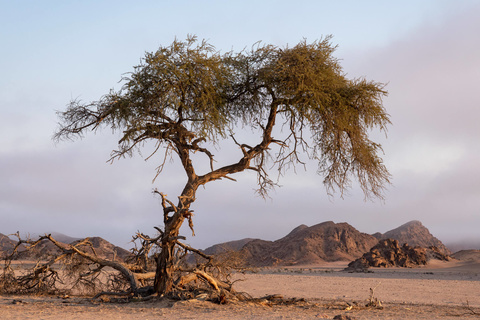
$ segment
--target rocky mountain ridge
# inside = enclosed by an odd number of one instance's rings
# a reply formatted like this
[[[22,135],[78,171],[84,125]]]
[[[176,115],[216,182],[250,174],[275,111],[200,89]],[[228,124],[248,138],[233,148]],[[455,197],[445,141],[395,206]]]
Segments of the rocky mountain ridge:
[[[209,255],[213,255],[222,254],[231,251],[237,251],[241,249],[245,244],[254,240],[258,240],[260,239],[247,238],[239,240],[226,242],[214,245],[203,250],[204,253]]]
[[[440,253],[447,255],[451,253],[441,241],[434,237],[420,221],[411,221],[399,227],[383,233],[376,233],[372,235],[360,232],[347,223],[336,223],[328,221],[309,227],[303,224],[295,228],[283,238],[273,241],[269,241],[258,239],[252,240],[246,239],[238,240],[234,243],[228,242],[217,245],[226,248],[231,247],[233,251],[238,251],[242,257],[249,265],[258,266],[291,265],[312,264],[330,261],[351,261],[359,258],[366,253],[382,239],[391,239],[396,240],[402,245],[406,243],[410,246],[428,248],[433,246],[437,248]],[[241,243],[245,243],[241,249],[233,249]],[[204,251],[208,251],[211,247]]]
[[[8,236],[1,233],[0,234],[0,256],[4,256],[4,254],[11,251],[15,246],[17,242],[9,238]]]
[[[370,235],[360,232],[346,223],[336,223],[329,221],[309,227],[303,225],[296,228],[286,236],[276,241],[254,240],[247,243],[240,251],[249,265],[258,266],[285,265],[308,264],[317,263],[325,261],[351,260],[359,257],[377,243],[377,239]]]
[[[399,227],[383,233],[377,233],[370,235],[359,231],[347,223],[336,223],[329,221],[310,226],[302,224],[295,228],[284,237],[274,241],[248,238],[214,245],[204,250],[206,254],[217,255],[224,254],[232,251],[237,252],[239,257],[251,266],[298,265],[303,265],[334,261],[352,261],[359,258],[366,253],[382,239],[390,238],[398,241],[400,245],[407,244],[413,247],[418,246],[428,248],[435,245],[442,254],[451,254],[441,241],[436,238],[418,221],[411,221]],[[116,246],[99,237],[91,237],[90,241],[96,253],[105,258],[125,259],[130,253],[126,250]],[[2,254],[13,248],[17,242],[0,233],[0,250]],[[55,253],[56,248],[52,243],[46,242],[38,246],[39,254]],[[55,237],[65,243],[71,240],[75,244],[79,239],[56,233]],[[84,249],[89,250],[93,253],[92,249]]]
[[[399,241],[388,238],[381,240],[373,247],[359,258],[349,263],[349,264],[345,271],[358,272],[364,272],[370,267],[399,267],[410,268],[427,264],[429,260],[434,259],[444,261],[449,261],[451,257],[442,253],[437,247],[431,246],[427,248],[419,246],[412,247],[406,243],[400,245]]]
[[[407,243],[413,247],[418,246],[426,248],[433,246],[437,247],[440,252],[447,254],[451,253],[449,249],[439,240],[431,234],[427,228],[425,228],[421,222],[416,220],[414,220],[404,224],[399,227],[389,231],[383,234],[379,233],[375,233],[374,235],[378,240],[387,239],[392,239],[397,240],[401,244]]]
[[[101,237],[88,237],[90,245],[86,245],[80,246],[84,251],[91,254],[95,254],[102,258],[114,260],[119,260],[124,261],[130,254],[130,252],[120,247],[114,245]],[[59,253],[60,251],[53,243],[47,240],[44,240],[37,244],[33,251],[27,252],[24,245],[21,246],[19,250],[18,259],[22,260],[37,259],[37,258],[51,256]],[[0,256],[4,257],[11,253],[18,241],[13,240],[7,236],[0,233]],[[52,236],[58,241],[66,245],[71,244],[77,244],[84,239],[70,237],[59,233],[52,233]],[[69,243],[66,241],[72,241]]]

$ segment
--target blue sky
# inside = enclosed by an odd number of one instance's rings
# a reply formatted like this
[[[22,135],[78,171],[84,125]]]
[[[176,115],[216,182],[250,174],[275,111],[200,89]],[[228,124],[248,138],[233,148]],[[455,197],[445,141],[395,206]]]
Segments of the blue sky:
[[[55,110],[62,110],[73,97],[88,101],[98,99],[112,88],[119,89],[121,75],[132,70],[146,52],[193,34],[206,39],[222,51],[240,50],[258,41],[282,46],[296,44],[304,38],[312,41],[331,34],[338,47],[336,54],[348,75],[388,83],[389,96],[383,102],[393,121],[386,138],[378,136],[385,149],[384,159],[393,176],[393,183],[386,194],[386,202],[364,202],[361,192],[355,187],[342,200],[337,194],[333,199],[328,197],[314,166],[288,174],[279,181],[281,185],[266,201],[254,196],[254,177],[248,174],[237,177],[238,183],[225,181],[210,185],[198,194],[195,211],[196,236],[187,238],[189,243],[202,248],[218,242],[249,237],[273,240],[283,236],[299,224],[311,225],[325,221],[348,222],[361,231],[370,233],[387,231],[413,219],[422,221],[435,236],[446,242],[479,237],[480,213],[480,127],[477,123],[480,115],[478,98],[480,69],[480,1],[431,1],[139,1],[135,3],[127,1],[0,1],[0,70],[0,213],[2,233],[59,231],[74,236],[98,235],[125,247],[136,230],[148,233],[161,223],[160,201],[150,193],[153,188],[166,191],[173,197],[184,181],[174,165],[152,185],[156,161],[145,162],[139,157],[123,160],[110,165],[105,162],[116,145],[116,138],[107,129],[101,134],[89,135],[83,140],[55,145],[51,140],[56,124]],[[186,227],[182,232],[189,237]]]

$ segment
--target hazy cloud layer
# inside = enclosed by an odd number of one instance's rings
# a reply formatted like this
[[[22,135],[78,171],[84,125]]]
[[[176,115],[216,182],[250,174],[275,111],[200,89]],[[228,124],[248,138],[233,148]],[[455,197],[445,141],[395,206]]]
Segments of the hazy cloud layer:
[[[347,221],[362,232],[383,232],[414,219],[422,221],[438,238],[448,241],[477,236],[480,223],[480,142],[479,109],[480,47],[480,4],[476,1],[463,1],[457,6],[441,1],[407,2],[401,6],[374,1],[358,9],[353,0],[346,13],[340,4],[324,7],[316,2],[302,1],[294,8],[286,3],[270,3],[274,10],[253,10],[247,5],[229,7],[222,2],[207,11],[212,16],[196,14],[194,3],[182,16],[180,5],[136,9],[120,4],[110,11],[105,7],[94,8],[77,4],[53,10],[52,5],[8,6],[2,23],[15,32],[1,31],[2,43],[7,45],[1,53],[0,65],[7,75],[0,80],[0,216],[2,220],[1,233],[57,231],[74,236],[99,235],[125,247],[136,229],[148,233],[162,221],[160,201],[150,193],[156,186],[174,199],[185,181],[180,169],[174,164],[152,185],[157,164],[154,159],[146,162],[139,157],[119,161],[111,165],[106,163],[117,139],[106,130],[101,134],[87,136],[83,141],[54,143],[50,140],[56,125],[55,110],[62,109],[69,100],[78,97],[86,101],[96,99],[113,87],[118,89],[120,76],[138,62],[143,52],[170,43],[175,36],[182,38],[188,33],[196,33],[224,50],[244,48],[259,40],[280,45],[296,43],[306,36],[309,41],[332,33],[346,72],[352,77],[364,77],[386,83],[389,95],[384,102],[393,123],[386,138],[377,135],[385,150],[385,161],[393,176],[393,184],[388,190],[385,203],[364,202],[360,190],[354,188],[343,198],[326,196],[321,177],[315,175],[315,164],[309,163],[307,171],[290,172],[279,181],[282,185],[266,201],[254,196],[255,176],[250,174],[237,176],[239,182],[225,181],[211,184],[200,190],[194,207],[197,236],[187,241],[202,248],[217,242],[249,237],[275,239],[284,235],[299,224],[315,224],[326,220]],[[157,21],[159,12],[173,12],[161,24]],[[23,15],[31,20],[31,24],[19,24],[15,19]],[[37,10],[44,18],[33,15]],[[182,233],[189,236],[188,227]]]

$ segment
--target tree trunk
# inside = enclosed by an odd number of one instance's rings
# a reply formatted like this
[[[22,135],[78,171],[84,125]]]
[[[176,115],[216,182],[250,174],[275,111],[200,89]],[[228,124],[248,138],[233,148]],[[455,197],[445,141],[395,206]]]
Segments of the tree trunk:
[[[175,267],[175,263],[174,259],[175,255],[175,247],[180,228],[185,218],[184,217],[182,211],[178,211],[168,221],[165,226],[165,230],[162,239],[161,251],[158,257],[154,286],[155,290],[158,294],[167,294],[173,290]]]
[[[157,259],[157,264],[154,285],[155,292],[158,294],[167,294],[172,291],[175,279],[175,248],[180,229],[185,219],[189,214],[189,207],[196,197],[194,197],[196,188],[192,187],[192,184],[187,184],[182,193],[181,199],[175,209],[175,213],[170,218],[168,215],[169,209],[164,206],[164,222],[165,226],[161,244],[161,251]]]
[[[173,279],[174,269],[174,260],[173,262],[174,255],[175,241],[168,241],[168,239],[162,240],[162,241],[161,251],[157,261],[157,265],[154,285],[155,291],[159,294],[165,294],[171,292],[173,288],[173,284],[174,278]]]

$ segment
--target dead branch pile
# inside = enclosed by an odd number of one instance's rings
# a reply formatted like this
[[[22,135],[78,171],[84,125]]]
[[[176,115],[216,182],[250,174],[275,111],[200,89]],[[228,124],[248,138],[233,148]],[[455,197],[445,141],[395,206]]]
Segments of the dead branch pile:
[[[104,296],[115,296],[140,299],[154,295],[153,283],[155,276],[156,260],[161,249],[159,242],[162,236],[152,237],[137,232],[132,241],[136,246],[131,250],[131,255],[124,260],[118,259],[108,259],[97,253],[89,238],[69,244],[59,242],[49,234],[44,235],[35,240],[22,239],[18,233],[14,235],[18,240],[12,251],[2,258],[4,263],[0,278],[0,294],[38,294],[87,295],[97,298]],[[181,299],[201,298],[221,303],[231,300],[245,297],[232,289],[233,282],[230,277],[230,269],[225,261],[218,261],[200,251],[180,242],[183,237],[179,237],[176,242],[174,265],[175,275],[174,290],[168,294],[168,298]],[[46,244],[53,245],[55,250],[44,250]]]

